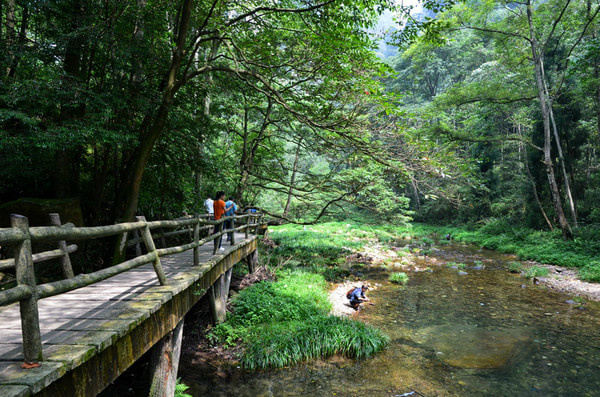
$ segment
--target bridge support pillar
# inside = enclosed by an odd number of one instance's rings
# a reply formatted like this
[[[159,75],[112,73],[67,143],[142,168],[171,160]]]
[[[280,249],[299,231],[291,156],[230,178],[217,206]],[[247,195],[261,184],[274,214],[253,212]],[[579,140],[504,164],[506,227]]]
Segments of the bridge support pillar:
[[[173,330],[163,337],[153,348],[150,366],[152,382],[150,388],[149,397],[172,397],[175,392],[176,381],[181,349],[184,319],[182,319]]]
[[[255,272],[258,265],[258,250],[255,250],[246,257],[245,260],[247,264],[249,273],[253,273]]]
[[[230,269],[223,274],[217,280],[211,287],[208,293],[213,322],[216,324],[222,323],[226,317],[226,306],[233,269]]]

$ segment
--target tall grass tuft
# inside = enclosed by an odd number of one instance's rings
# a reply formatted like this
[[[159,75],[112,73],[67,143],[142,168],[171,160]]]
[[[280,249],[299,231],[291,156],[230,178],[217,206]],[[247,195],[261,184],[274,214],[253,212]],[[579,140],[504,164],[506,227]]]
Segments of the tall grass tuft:
[[[391,282],[404,285],[407,284],[407,283],[409,279],[408,275],[404,272],[391,273],[388,279]]]
[[[317,316],[304,321],[300,321],[280,323],[261,328],[260,332],[255,333],[252,343],[247,344],[245,353],[242,359],[243,366],[249,369],[261,369],[271,367],[283,367],[307,360],[332,356],[337,354],[355,358],[369,357],[384,348],[387,343],[387,338],[379,331],[360,322],[348,319],[331,316]]]
[[[528,269],[525,273],[525,277],[529,278],[540,277],[545,277],[549,274],[549,270],[548,268],[536,266],[532,266],[532,267]]]

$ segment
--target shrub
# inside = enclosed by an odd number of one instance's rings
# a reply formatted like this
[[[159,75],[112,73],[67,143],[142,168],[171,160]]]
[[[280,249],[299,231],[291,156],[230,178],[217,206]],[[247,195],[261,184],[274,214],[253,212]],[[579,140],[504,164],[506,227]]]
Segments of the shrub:
[[[582,268],[578,276],[583,280],[591,282],[600,282],[600,261],[591,262]]]
[[[409,279],[408,275],[404,272],[395,272],[397,273],[392,273],[389,277],[389,281],[395,283],[404,285],[407,284],[407,283]]]

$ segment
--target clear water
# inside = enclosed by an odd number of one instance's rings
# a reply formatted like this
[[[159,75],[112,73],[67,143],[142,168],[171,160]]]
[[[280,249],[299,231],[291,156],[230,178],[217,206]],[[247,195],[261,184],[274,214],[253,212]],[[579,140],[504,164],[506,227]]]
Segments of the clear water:
[[[428,267],[431,271],[409,272],[409,283],[403,287],[387,282],[388,274],[399,269],[362,269],[368,281],[379,284],[369,295],[375,305],[366,307],[357,315],[363,320],[383,330],[391,339],[388,349],[369,359],[357,361],[338,357],[276,370],[248,372],[236,367],[230,368],[196,360],[190,355],[184,356],[180,366],[180,375],[192,396],[520,396],[600,396],[600,304],[586,301],[583,305],[568,303],[575,297],[550,291],[506,270],[510,257],[468,246],[448,245],[432,251],[430,257],[418,264],[423,268]],[[451,261],[465,263],[466,269],[449,269],[445,264]],[[480,262],[484,265],[484,269],[474,269]]]

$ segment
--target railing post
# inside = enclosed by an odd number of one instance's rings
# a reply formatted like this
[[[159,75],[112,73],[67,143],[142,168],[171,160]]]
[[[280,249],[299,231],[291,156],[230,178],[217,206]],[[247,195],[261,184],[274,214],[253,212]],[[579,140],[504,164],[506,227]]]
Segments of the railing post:
[[[66,241],[62,240],[58,242],[58,247],[62,252],[61,261],[63,272],[66,278],[73,278],[74,274],[68,251],[67,250],[67,246]],[[50,213],[49,215],[51,224],[60,227],[61,225],[60,215],[57,213]]]
[[[199,255],[199,248],[198,243],[199,245],[200,231],[200,218],[198,214],[196,216],[196,222],[194,225],[193,237],[193,241],[195,245],[193,249],[193,260],[194,266],[199,266],[200,262]]]
[[[259,229],[261,228],[262,224],[262,219],[264,215],[261,213],[258,218],[257,221],[256,225],[257,225],[255,229],[255,235],[258,236],[259,234]]]
[[[247,216],[245,232],[245,239],[248,239],[249,235],[250,223],[251,218],[251,214],[249,213],[248,212]]]
[[[32,292],[32,296],[20,302],[21,323],[23,342],[23,352],[25,362],[37,362],[43,360],[38,308],[37,303],[37,295],[35,291],[36,284],[31,242],[29,231],[28,219],[22,215],[11,214],[11,224],[13,228],[19,229],[27,235],[26,239],[19,243],[14,249],[14,255],[16,274],[16,278],[18,285],[25,285],[31,288]]]
[[[235,231],[232,231],[230,234],[230,245],[235,245]],[[235,216],[233,216],[233,218],[229,220],[229,224],[233,230],[234,228],[235,230]]]
[[[144,216],[136,216],[137,220],[145,223],[145,225],[141,232],[145,243],[146,248],[148,253],[152,253],[156,256],[153,262],[153,266],[158,278],[161,285],[166,285],[168,284],[166,276],[162,268],[159,255],[158,254],[152,237],[150,229],[146,221]]]

